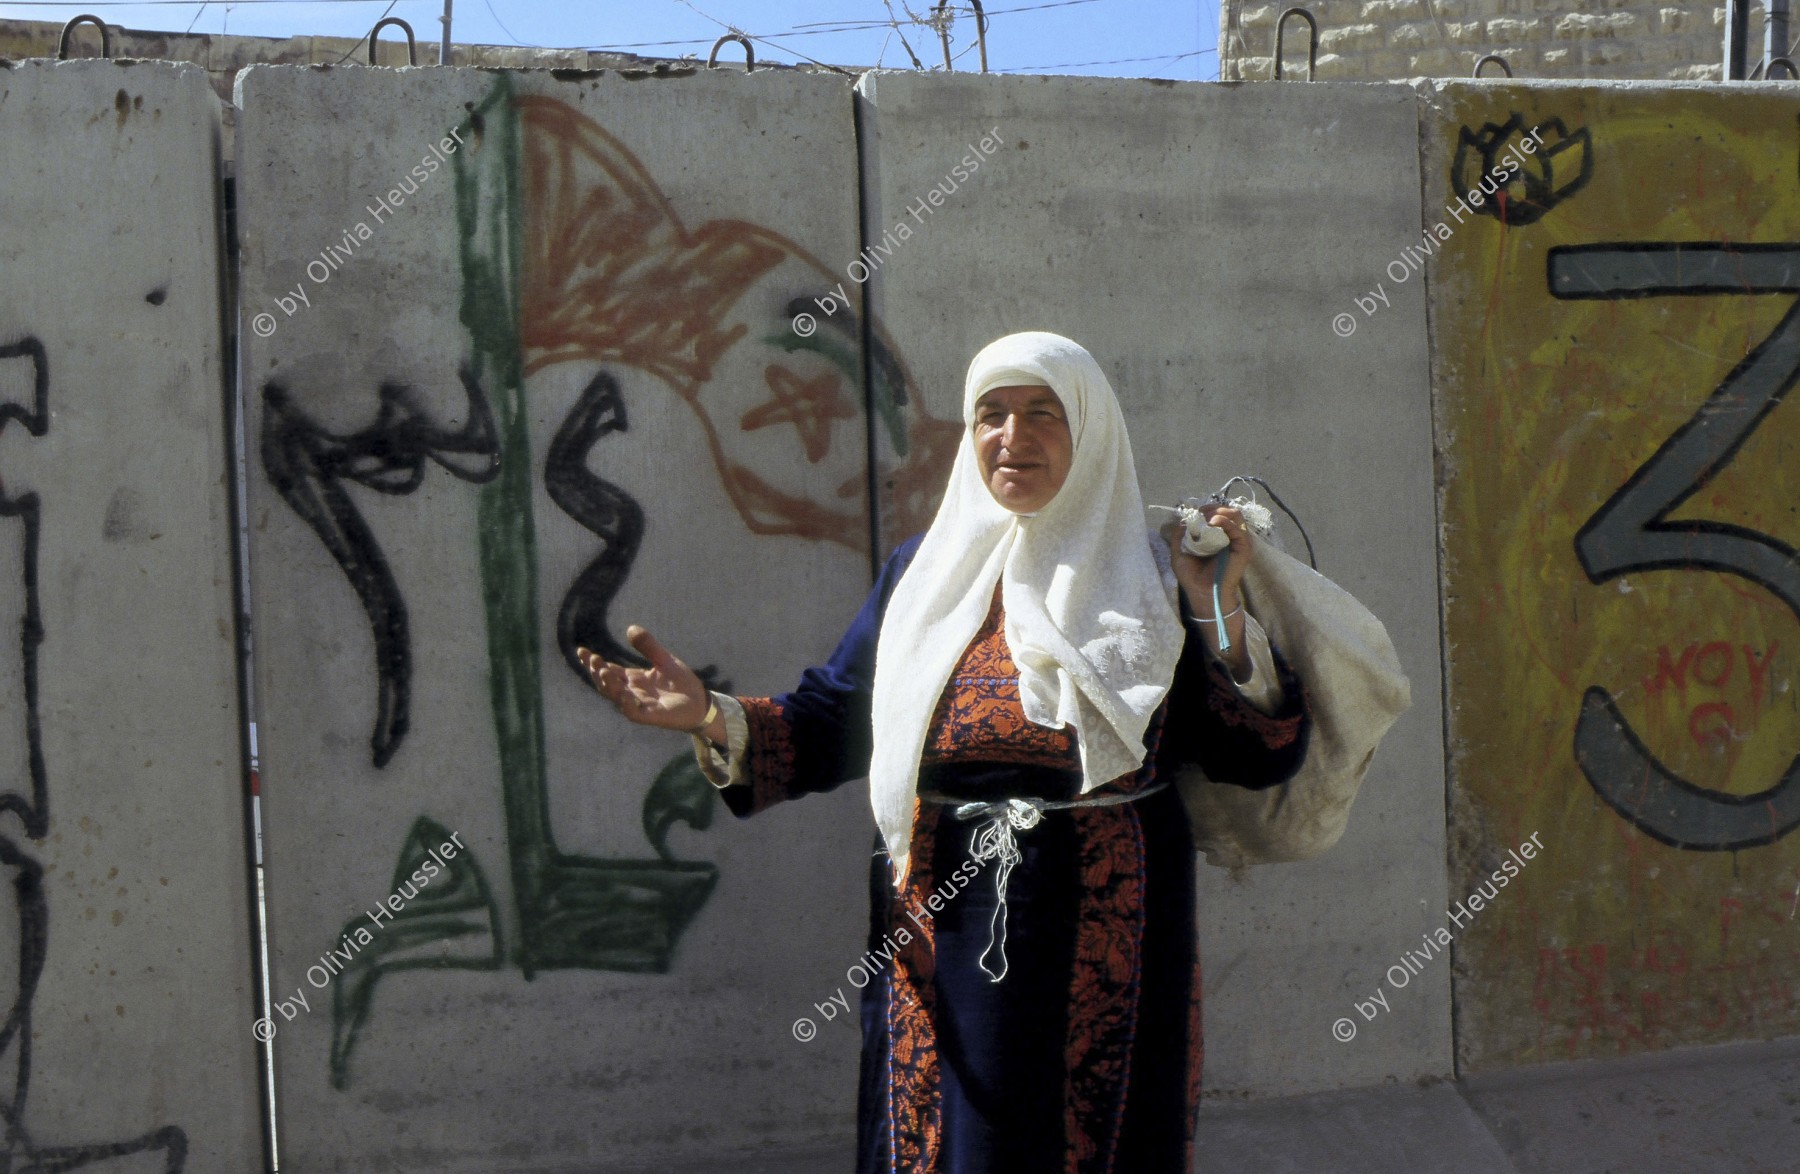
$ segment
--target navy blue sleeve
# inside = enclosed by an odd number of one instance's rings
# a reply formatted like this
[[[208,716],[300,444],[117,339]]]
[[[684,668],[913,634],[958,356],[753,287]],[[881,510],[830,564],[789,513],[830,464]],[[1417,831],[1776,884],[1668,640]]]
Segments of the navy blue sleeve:
[[[1262,790],[1290,779],[1302,762],[1310,733],[1310,719],[1303,686],[1272,642],[1271,651],[1284,697],[1275,714],[1264,714],[1242,697],[1224,664],[1207,652],[1200,637],[1188,633],[1167,700],[1165,722],[1157,752],[1157,776],[1170,778],[1184,766],[1198,766],[1211,781]]]
[[[732,812],[742,818],[780,801],[829,790],[868,773],[872,749],[872,691],[877,643],[887,603],[917,551],[923,534],[904,541],[888,558],[873,588],[827,662],[804,671],[797,689],[771,698],[742,697],[750,735],[744,763],[747,786],[725,787],[720,794]]]

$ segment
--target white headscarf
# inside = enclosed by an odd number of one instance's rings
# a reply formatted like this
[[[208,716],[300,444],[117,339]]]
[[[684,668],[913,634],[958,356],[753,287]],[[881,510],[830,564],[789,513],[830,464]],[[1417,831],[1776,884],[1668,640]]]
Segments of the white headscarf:
[[[1142,765],[1144,730],[1171,683],[1183,638],[1172,573],[1165,575],[1153,554],[1130,444],[1116,397],[1095,359],[1080,345],[1053,333],[1029,332],[1006,336],[985,347],[970,364],[963,395],[964,441],[958,449],[943,502],[912,563],[893,592],[880,630],[873,693],[873,753],[869,780],[875,818],[895,867],[896,888],[907,876],[919,762],[936,704],[951,674],[988,612],[997,579],[1002,585],[1006,640],[1018,669],[1021,701],[1028,720],[1051,728],[1073,727],[1079,738],[1084,793]],[[974,405],[988,390],[1008,386],[1049,386],[1062,401],[1073,442],[1072,468],[1056,497],[1034,515],[1013,514],[992,497],[982,477],[973,442]]]

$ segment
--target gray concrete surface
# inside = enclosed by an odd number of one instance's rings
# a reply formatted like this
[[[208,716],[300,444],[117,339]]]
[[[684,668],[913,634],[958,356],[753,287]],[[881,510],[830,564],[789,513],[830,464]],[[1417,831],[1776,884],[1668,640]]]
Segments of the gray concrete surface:
[[[1467,1079],[1463,1095],[1511,1157],[1519,1174],[1625,1174],[1632,1171],[1741,1171],[1750,1174],[1781,1174],[1800,1168],[1800,1040],[1681,1049],[1656,1055],[1525,1068]]]
[[[1430,1174],[1637,1174],[1672,1170],[1687,1174],[1786,1174],[1800,1166],[1800,1041],[1727,1045],[1623,1060],[1526,1067],[1500,1076],[1453,1082],[1430,1081],[1267,1099],[1210,1098],[1202,1106],[1194,1174],[1386,1174],[1397,1169]],[[850,1147],[740,1155],[699,1164],[604,1167],[609,1174],[839,1174],[855,1165]]]
[[[847,81],[727,70],[688,78],[516,75],[523,132],[513,148],[490,72],[255,69],[238,91],[246,392],[254,460],[250,486],[270,910],[276,993],[312,996],[276,1039],[284,1170],[486,1170],[568,1166],[829,1140],[853,1114],[857,1031],[826,1021],[810,1044],[792,1037],[794,1021],[842,987],[863,946],[871,826],[866,791],[853,787],[739,822],[717,807],[704,830],[686,824],[713,803],[710,789],[664,806],[671,868],[645,840],[652,780],[689,751],[686,738],[627,728],[564,662],[556,623],[579,576],[608,551],[623,579],[605,619],[615,638],[640,621],[695,665],[714,665],[740,694],[782,692],[831,649],[868,589],[865,446],[855,346],[844,369],[795,343],[786,307],[856,255],[855,158]],[[294,505],[312,509],[328,466],[307,449],[380,424],[380,385],[406,385],[419,419],[453,433],[472,417],[462,366],[500,416],[516,401],[530,453],[509,433],[501,482],[468,484],[491,466],[440,435],[415,491],[383,495],[345,476],[341,493],[367,523],[356,566],[385,566],[410,625],[410,724],[384,767],[373,760],[380,697],[372,625],[344,572]],[[495,898],[411,922],[426,941],[381,953],[383,971],[341,1077],[332,1087],[333,998],[357,973],[310,986],[306,970],[396,886],[401,847],[421,815],[462,838]],[[443,166],[318,283],[305,268],[475,108],[483,123],[463,128],[480,228],[461,236],[454,166]],[[489,256],[515,180],[521,310],[465,302],[464,247]],[[596,414],[597,438],[556,476],[589,502],[581,524],[546,489],[548,452],[599,377],[617,380],[618,402]],[[466,324],[517,315],[528,373],[518,394]],[[510,671],[539,716],[517,716],[527,753],[502,758],[491,681]],[[685,929],[631,881],[682,882],[718,876]],[[269,455],[289,452],[311,470],[291,502],[272,483]],[[283,432],[267,406],[272,384],[313,423]],[[595,533],[641,506],[642,538]],[[289,316],[277,299],[304,282],[311,301]],[[535,599],[507,574],[535,563]],[[560,909],[570,938],[560,957],[549,944]],[[534,765],[530,723],[542,720],[542,766]],[[606,481],[630,505],[605,506]]]
[[[1460,1174],[1632,1174],[1644,1171],[1680,1171],[1684,1174],[1784,1174],[1800,1166],[1800,1042],[1790,1040],[1692,1049],[1627,1059],[1525,1067],[1506,1073],[1420,1087],[1402,1085],[1238,1104],[1214,1101],[1202,1106],[1200,1172],[1248,1170],[1277,1172],[1418,1170]]]
[[[1452,1084],[1427,1083],[1423,1087],[1411,1084],[1243,1102],[1214,1102],[1203,1106],[1194,1170],[1204,1173],[1250,1170],[1270,1174],[1310,1174],[1314,1172],[1406,1169],[1431,1174],[1513,1174],[1514,1169],[1503,1150]]]
[[[803,1046],[789,1028],[840,989],[861,942],[870,821],[860,785],[740,824],[668,783],[649,795],[680,741],[625,730],[563,664],[556,617],[596,558],[613,559],[607,627],[643,620],[692,662],[717,664],[736,692],[776,692],[826,653],[866,588],[864,452],[875,453],[883,544],[924,525],[968,356],[1010,329],[1055,329],[1086,342],[1112,376],[1132,422],[1147,499],[1168,501],[1246,471],[1266,476],[1308,524],[1323,569],[1385,619],[1413,684],[1414,708],[1387,738],[1343,841],[1320,861],[1202,877],[1208,1044],[1205,1169],[1511,1169],[1758,1168],[1784,1139],[1779,1098],[1684,1115],[1696,1086],[1763,1063],[1761,1054],[1687,1072],[1522,1072],[1513,1084],[1434,1085],[1451,1071],[1451,974],[1441,960],[1397,992],[1382,977],[1447,907],[1440,622],[1424,289],[1390,269],[1419,233],[1419,115],[1413,90],[1394,86],[1213,87],[1092,79],[871,76],[855,101],[841,79],[723,73],[693,77],[515,76],[517,133],[486,72],[252,69],[241,87],[242,306],[276,993],[312,996],[278,1036],[285,1169],[670,1170],[847,1169],[856,1076],[855,1029],[836,1020]],[[318,984],[306,972],[406,876],[401,849],[422,816],[466,845],[463,886],[414,898],[413,942],[381,944]],[[466,137],[364,240],[343,235],[453,127]],[[689,878],[718,873],[689,925],[664,919],[628,875]],[[546,457],[606,375],[619,389],[552,477]],[[864,297],[874,312],[874,445],[858,404]],[[1353,1005],[1386,985],[1390,1009],[1364,1020]],[[556,912],[573,911],[560,956],[545,943]],[[500,440],[484,433],[472,401],[496,406]],[[653,851],[645,826],[666,827],[669,864]],[[341,566],[373,575],[360,600]],[[942,191],[971,150],[982,165]],[[640,505],[643,536],[616,529]],[[1383,278],[1391,303],[1359,303]],[[402,612],[408,659],[392,655]]]
[[[1411,681],[1414,704],[1382,745],[1342,842],[1314,862],[1253,868],[1240,880],[1203,867],[1201,897],[1209,1088],[1269,1095],[1449,1073],[1449,968],[1428,969],[1351,1043],[1336,1043],[1331,1029],[1425,931],[1441,923],[1445,895],[1436,567],[1423,290],[1407,283],[1350,338],[1336,337],[1331,324],[1418,233],[1417,125],[1411,92],[1402,86],[1220,87],[1105,79],[882,76],[865,78],[870,238],[890,223],[918,223],[870,283],[879,321],[899,340],[931,412],[954,419],[968,359],[994,336],[1039,328],[1073,336],[1094,352],[1124,403],[1147,503],[1212,491],[1237,472],[1263,475],[1306,523],[1323,571],[1360,598],[1386,623]],[[937,208],[907,215],[980,138],[995,129],[1005,144]]]
[[[8,1114],[0,1166],[9,1169],[161,1170],[184,1147],[191,1174],[239,1174],[262,1164],[257,1050],[250,1034],[254,995],[234,621],[221,325],[216,101],[198,67],[85,61],[8,63],[0,78],[0,349],[0,479],[0,762],[4,763],[0,826],[0,1003],[12,1013],[0,1057]]]

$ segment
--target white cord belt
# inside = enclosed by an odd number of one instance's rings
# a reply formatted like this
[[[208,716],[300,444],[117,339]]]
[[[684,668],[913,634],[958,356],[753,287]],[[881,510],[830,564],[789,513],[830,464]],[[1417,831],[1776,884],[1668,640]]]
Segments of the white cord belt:
[[[1053,801],[1032,797],[987,801],[965,801],[931,792],[921,793],[921,800],[953,807],[952,813],[958,820],[986,820],[976,827],[971,842],[971,856],[979,862],[996,861],[998,868],[996,879],[997,902],[990,920],[990,940],[978,963],[993,983],[1003,980],[1008,968],[1004,947],[1007,934],[1007,886],[1011,870],[1021,859],[1014,830],[1027,830],[1037,825],[1046,811],[1086,807],[1102,807],[1131,802],[1164,789],[1166,781],[1132,794],[1114,793],[1066,801]],[[999,972],[989,969],[988,955],[998,950]]]

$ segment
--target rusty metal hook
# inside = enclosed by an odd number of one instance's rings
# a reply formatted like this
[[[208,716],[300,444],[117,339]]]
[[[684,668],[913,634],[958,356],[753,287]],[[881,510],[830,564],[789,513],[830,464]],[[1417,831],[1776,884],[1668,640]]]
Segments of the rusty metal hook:
[[[977,39],[981,73],[985,74],[989,72],[986,38],[988,22],[980,0],[967,0],[977,19]],[[937,24],[947,72],[953,69],[949,40],[948,21],[940,20],[940,15],[948,12],[950,0],[941,0],[933,9],[933,17]]]
[[[1475,64],[1471,77],[1477,79],[1482,78],[1482,68],[1489,63],[1498,64],[1508,79],[1513,78],[1514,74],[1505,58],[1497,54],[1487,54],[1479,59]]]
[[[417,51],[414,30],[405,20],[395,17],[387,17],[377,22],[368,35],[368,56],[370,65],[377,65],[377,38],[382,29],[389,26],[396,26],[402,29],[406,36],[409,65],[417,66]]]
[[[68,60],[72,32],[77,26],[83,24],[92,24],[100,30],[102,41],[102,57],[108,59],[112,58],[112,45],[109,28],[100,17],[89,14],[82,14],[74,17],[67,22],[62,31],[59,46],[58,60]]]
[[[1319,30],[1316,19],[1306,8],[1292,6],[1283,12],[1278,21],[1275,41],[1273,73],[1274,80],[1281,80],[1283,75],[1283,50],[1285,26],[1290,16],[1298,16],[1306,22],[1310,31],[1307,55],[1307,81],[1313,81],[1315,76]]]
[[[709,54],[707,65],[709,69],[716,68],[720,50],[725,44],[734,42],[743,46],[746,55],[745,72],[754,72],[755,65],[753,45],[747,37],[737,33],[728,33],[715,41]]]

